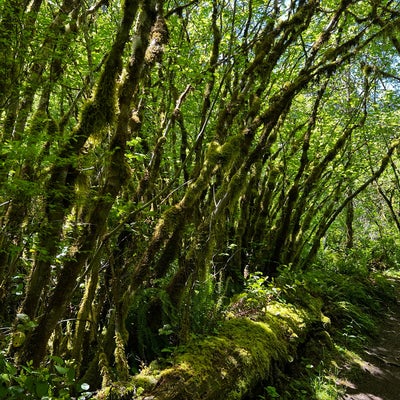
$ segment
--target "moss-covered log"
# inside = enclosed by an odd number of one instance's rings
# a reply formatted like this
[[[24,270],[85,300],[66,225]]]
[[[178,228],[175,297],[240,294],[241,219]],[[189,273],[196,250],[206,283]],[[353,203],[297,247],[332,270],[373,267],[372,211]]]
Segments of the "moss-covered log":
[[[127,383],[117,383],[99,392],[96,397],[99,400],[119,399],[168,400],[178,399],[183,400],[215,400],[222,399],[226,400],[241,399],[252,394],[258,388],[272,383],[282,367],[295,359],[299,345],[305,341],[310,331],[316,328],[323,329],[323,325],[328,319],[321,314],[321,300],[307,295],[307,307],[300,308],[292,305],[272,302],[258,312],[244,311],[238,306],[234,313],[223,322],[215,335],[194,339],[176,353],[169,367],[162,369],[154,362]]]

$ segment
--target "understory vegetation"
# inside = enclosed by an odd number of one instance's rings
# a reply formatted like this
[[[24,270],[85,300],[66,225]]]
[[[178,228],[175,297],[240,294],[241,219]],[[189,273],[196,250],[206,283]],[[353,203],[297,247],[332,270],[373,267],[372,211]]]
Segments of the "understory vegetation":
[[[271,282],[260,273],[253,274],[248,278],[245,291],[235,298],[223,309],[212,330],[192,337],[187,345],[166,349],[168,354],[147,366],[123,389],[122,393],[136,393],[138,399],[145,398],[146,393],[155,394],[155,398],[165,399],[174,398],[172,394],[153,391],[160,381],[165,386],[172,368],[183,363],[192,371],[186,375],[180,372],[182,378],[189,387],[185,391],[187,398],[234,399],[297,399],[338,400],[346,391],[346,384],[357,377],[365,365],[362,353],[368,344],[379,337],[382,319],[387,317],[390,307],[397,303],[400,284],[400,271],[387,267],[398,262],[393,258],[387,260],[386,269],[382,263],[379,270],[372,268],[368,257],[360,258],[361,253],[353,254],[344,254],[334,262],[324,258],[306,273],[296,275],[287,269]],[[213,382],[214,376],[226,368],[227,359],[239,349],[245,352],[247,340],[253,340],[253,348],[263,361],[262,367],[253,360],[253,371],[260,377],[256,385],[249,385],[246,379],[252,379],[239,367],[239,376],[231,376],[237,383],[228,385],[229,391],[225,392]],[[297,342],[298,336],[293,331],[283,339],[289,347],[281,347],[275,335],[284,335],[288,327],[272,318],[289,320],[299,328],[307,326],[305,335]],[[227,330],[230,337],[235,335],[233,326],[228,322],[232,319],[248,321],[242,331],[232,343],[226,345],[223,341]],[[252,329],[258,326],[250,321],[265,321],[275,336],[269,338],[267,330],[262,334],[266,343],[252,335]],[[210,379],[209,385],[216,390],[212,393],[198,389],[203,385],[192,380]],[[263,375],[262,369],[268,368],[271,358],[277,362],[269,373]],[[175,391],[179,385],[175,379],[172,385]],[[105,393],[100,393],[99,399],[108,398]],[[300,314],[303,309],[309,310],[304,315]],[[292,314],[296,309],[298,314]]]
[[[357,257],[347,256],[338,263],[311,271],[306,277],[302,277],[301,285],[306,287],[308,291],[322,298],[323,302],[322,312],[330,320],[324,330],[314,331],[299,352],[297,362],[289,364],[274,388],[275,392],[269,394],[267,386],[264,399],[276,398],[304,400],[308,399],[329,400],[339,399],[346,391],[346,385],[352,380],[356,380],[365,365],[364,356],[364,351],[368,344],[376,340],[381,333],[380,329],[383,319],[388,317],[388,310],[397,302],[400,284],[398,269],[378,270],[370,270],[368,260],[360,258],[360,253]]]
[[[295,274],[288,267],[272,281],[258,271],[247,278],[244,292],[230,299],[220,298],[210,302],[209,293],[199,293],[195,306],[198,311],[193,317],[202,328],[192,334],[184,346],[174,342],[176,335],[172,326],[167,325],[160,329],[158,342],[153,344],[159,349],[158,357],[149,364],[138,358],[130,360],[132,378],[128,381],[117,383],[99,393],[90,389],[90,385],[78,377],[73,363],[51,355],[42,368],[34,368],[31,363],[17,367],[2,351],[1,357],[0,398],[15,399],[88,399],[94,397],[98,399],[125,398],[140,399],[159,382],[161,376],[180,360],[185,360],[197,369],[199,374],[210,380],[207,384],[215,390],[210,399],[226,398],[261,399],[298,399],[335,400],[345,393],[345,381],[356,377],[363,365],[362,352],[365,346],[380,335],[379,325],[391,306],[396,302],[400,283],[400,272],[392,266],[398,262],[392,257],[378,270],[371,266],[370,258],[354,254],[343,254],[334,261],[331,254],[321,258],[307,273]],[[236,383],[242,379],[243,392],[226,396],[218,393],[218,385],[212,381],[212,375],[223,369],[234,348],[244,350],[250,348],[263,360],[268,360],[271,354],[277,363],[265,379],[255,378],[251,385],[246,382],[247,376],[239,369],[240,376],[230,376]],[[294,326],[291,336],[285,336],[282,343],[273,338],[287,329],[277,320],[294,315]],[[267,324],[268,330],[261,332],[257,342],[246,343],[251,337],[252,321],[259,320]],[[263,376],[261,369],[270,367],[252,364],[249,369],[257,377]],[[21,331],[31,328],[28,320],[20,316]],[[296,329],[302,330],[308,323],[306,335],[297,341]],[[10,344],[7,338],[8,331],[4,328],[2,334],[3,345]],[[223,342],[226,334],[234,340],[229,344]],[[196,387],[190,380],[187,375],[187,385]],[[304,314],[300,313],[302,309],[310,310]],[[187,398],[196,399],[196,393]],[[180,370],[182,380],[186,375]],[[271,315],[267,319],[261,315]],[[212,353],[207,353],[209,345]],[[200,356],[195,356],[198,348]]]

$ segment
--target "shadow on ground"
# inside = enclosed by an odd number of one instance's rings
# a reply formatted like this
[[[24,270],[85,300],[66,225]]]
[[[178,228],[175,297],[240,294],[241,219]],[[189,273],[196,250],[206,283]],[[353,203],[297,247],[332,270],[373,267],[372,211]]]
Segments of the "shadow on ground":
[[[400,400],[400,299],[392,309],[388,318],[382,321],[381,333],[378,339],[366,349],[363,358],[366,363],[363,363],[362,372],[355,382],[346,382],[347,390],[347,394],[342,397],[343,400]]]

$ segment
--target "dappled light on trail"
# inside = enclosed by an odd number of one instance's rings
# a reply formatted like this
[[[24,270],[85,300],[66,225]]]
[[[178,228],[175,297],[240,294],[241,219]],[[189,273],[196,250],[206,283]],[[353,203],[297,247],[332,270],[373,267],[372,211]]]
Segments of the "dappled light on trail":
[[[342,400],[398,400],[400,397],[400,340],[399,336],[400,322],[400,303],[397,299],[397,303],[391,307],[388,319],[382,319],[381,333],[375,342],[365,348],[363,359],[362,370],[359,376],[348,386],[347,393]]]

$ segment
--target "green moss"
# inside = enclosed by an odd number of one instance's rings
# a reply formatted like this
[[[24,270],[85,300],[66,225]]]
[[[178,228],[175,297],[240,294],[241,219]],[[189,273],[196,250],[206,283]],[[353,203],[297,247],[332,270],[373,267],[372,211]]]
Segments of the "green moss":
[[[219,157],[218,161],[222,164],[227,166],[231,163],[237,158],[241,151],[243,144],[243,136],[236,135],[231,138],[224,144],[218,148],[218,153]]]
[[[292,358],[290,354],[294,349],[299,337],[304,336],[307,330],[307,322],[320,318],[320,310],[316,313],[306,309],[300,310],[288,305],[277,303],[270,303],[266,312],[259,315],[255,319],[245,318],[236,318],[225,320],[220,327],[217,335],[194,339],[190,342],[174,357],[172,366],[160,372],[149,368],[134,378],[137,382],[149,380],[153,385],[156,378],[158,384],[146,390],[146,395],[155,396],[154,399],[172,399],[176,398],[196,400],[205,399],[215,400],[222,399],[226,400],[241,399],[261,382],[269,380],[277,365],[281,365]]]
[[[167,236],[179,225],[181,221],[184,216],[183,209],[180,203],[171,206],[171,207],[165,211],[162,217],[159,221],[155,229],[154,238],[158,238],[162,240],[167,239]]]
[[[204,164],[205,166],[210,165],[215,165],[220,161],[222,145],[221,147],[218,142],[214,141],[209,143],[206,155]]]
[[[103,389],[97,393],[96,398],[98,400],[112,400],[116,399],[121,400],[128,400],[133,399],[138,397],[135,397],[143,391],[136,387],[129,382],[118,382],[118,383]]]
[[[116,73],[119,69],[115,65],[116,70],[111,73],[106,68],[103,72],[93,98],[87,102],[83,107],[81,115],[80,123],[77,129],[76,134],[86,140],[89,136],[100,137],[105,127],[113,123],[114,121],[117,110],[116,93]]]
[[[307,314],[305,311],[297,309],[293,306],[289,304],[290,305],[284,305],[278,302],[271,302],[267,307],[267,312],[272,315],[284,320],[287,328],[294,332],[305,327],[305,322]]]
[[[158,381],[156,377],[150,373],[149,375],[146,375],[146,370],[145,370],[141,372],[143,373],[137,375],[133,377],[131,381],[132,385],[138,388],[142,388],[146,390],[152,389],[157,383]]]
[[[88,101],[83,107],[81,117],[81,122],[79,127],[78,132],[86,137],[88,137],[93,134],[97,134],[105,126],[107,122],[107,118],[106,114],[103,114],[103,110],[96,101]]]

